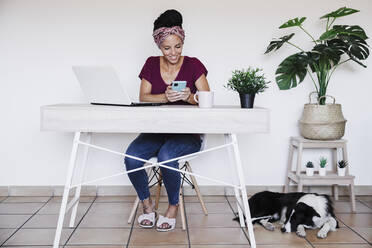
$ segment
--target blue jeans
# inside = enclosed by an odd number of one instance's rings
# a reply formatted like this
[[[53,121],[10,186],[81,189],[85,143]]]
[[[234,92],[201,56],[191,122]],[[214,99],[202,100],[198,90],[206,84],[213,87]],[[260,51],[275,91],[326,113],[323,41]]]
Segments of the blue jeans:
[[[153,157],[157,157],[159,163],[163,161],[200,151],[201,146],[201,140],[197,135],[189,134],[155,134],[143,133],[138,136],[129,146],[126,152],[126,154],[148,160]],[[177,205],[179,201],[179,194],[181,177],[179,172],[160,167],[164,183],[168,196],[169,203],[172,205]],[[148,176],[145,170],[141,170],[127,174],[134,187],[141,201],[148,198],[150,195],[148,184]],[[145,163],[140,161],[126,157],[125,158],[126,171],[142,167]],[[178,160],[164,164],[178,169]]]

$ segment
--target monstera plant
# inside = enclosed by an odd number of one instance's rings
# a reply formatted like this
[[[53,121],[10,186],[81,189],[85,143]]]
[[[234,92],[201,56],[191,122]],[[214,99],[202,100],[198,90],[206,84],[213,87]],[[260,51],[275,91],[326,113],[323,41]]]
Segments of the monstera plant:
[[[326,21],[325,31],[316,39],[304,28],[303,24],[307,18],[305,17],[291,19],[278,28],[281,29],[296,27],[300,29],[308,35],[314,46],[309,52],[305,50],[291,41],[295,34],[293,33],[271,41],[265,53],[277,50],[285,44],[293,46],[300,51],[284,59],[278,67],[276,71],[276,81],[281,91],[295,87],[304,80],[305,76],[309,74],[314,85],[321,105],[325,104],[325,96],[330,79],[333,73],[340,65],[349,61],[353,61],[362,66],[367,67],[361,62],[369,56],[368,44],[366,42],[367,36],[364,30],[358,25],[333,25],[337,19],[349,15],[359,12],[359,10],[344,7],[320,17]],[[315,73],[316,80],[313,78]]]

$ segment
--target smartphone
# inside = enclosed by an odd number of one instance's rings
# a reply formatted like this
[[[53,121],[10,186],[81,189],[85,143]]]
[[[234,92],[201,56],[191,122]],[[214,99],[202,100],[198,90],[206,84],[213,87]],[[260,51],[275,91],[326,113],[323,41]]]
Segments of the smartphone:
[[[173,81],[172,84],[172,90],[177,91],[183,91],[181,90],[185,89],[187,82],[185,81]]]

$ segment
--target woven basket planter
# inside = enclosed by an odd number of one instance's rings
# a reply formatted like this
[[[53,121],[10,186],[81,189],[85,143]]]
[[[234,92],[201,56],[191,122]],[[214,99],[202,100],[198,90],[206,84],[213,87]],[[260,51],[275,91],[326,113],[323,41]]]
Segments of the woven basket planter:
[[[335,103],[335,98],[331,96],[326,96],[333,98],[333,103],[329,104],[321,105],[320,106],[319,101],[323,96],[318,99],[318,103],[311,103],[311,95],[315,92],[311,92],[309,97],[310,99],[309,103],[304,105],[303,115],[299,121],[300,127],[300,132],[303,137],[308,139],[321,140],[336,140],[342,138],[344,134],[346,121],[342,113],[341,105]]]

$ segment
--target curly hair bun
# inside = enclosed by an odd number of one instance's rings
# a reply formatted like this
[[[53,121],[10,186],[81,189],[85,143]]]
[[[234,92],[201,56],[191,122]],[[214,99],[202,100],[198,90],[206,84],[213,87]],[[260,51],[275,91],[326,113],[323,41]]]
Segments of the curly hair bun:
[[[156,19],[154,23],[154,27],[153,31],[154,31],[159,28],[163,27],[167,27],[180,26],[182,29],[182,23],[183,21],[181,13],[176,10],[172,9],[168,10],[167,10],[163,13]]]

